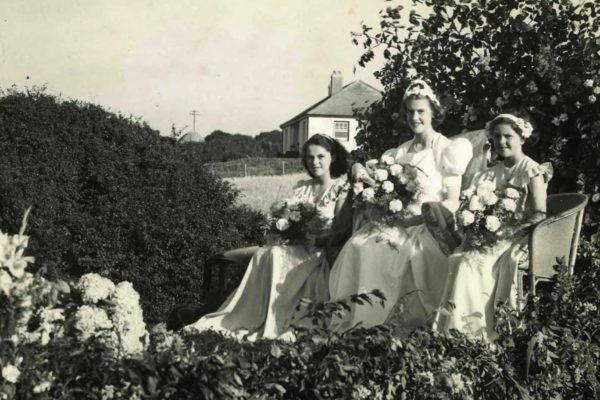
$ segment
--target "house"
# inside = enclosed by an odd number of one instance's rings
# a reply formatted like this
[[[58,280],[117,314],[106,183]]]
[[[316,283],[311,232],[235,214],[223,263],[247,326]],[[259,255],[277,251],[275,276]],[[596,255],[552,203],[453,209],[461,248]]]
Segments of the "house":
[[[354,109],[366,108],[374,102],[381,99],[381,92],[373,87],[359,80],[344,86],[341,72],[333,70],[328,90],[328,96],[308,108],[286,122],[280,125],[283,133],[283,153],[298,151],[306,140],[313,135],[319,133],[326,134],[339,139],[350,152],[357,147],[355,137],[358,127],[358,121],[354,114]]]

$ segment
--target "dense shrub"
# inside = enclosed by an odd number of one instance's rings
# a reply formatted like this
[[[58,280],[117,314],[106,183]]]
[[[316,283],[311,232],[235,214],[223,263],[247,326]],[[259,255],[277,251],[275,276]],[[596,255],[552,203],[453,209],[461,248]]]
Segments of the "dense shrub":
[[[75,101],[63,101],[37,90],[25,93],[10,91],[0,99],[0,215],[0,229],[17,231],[24,209],[33,205],[30,221],[31,249],[43,262],[36,266],[45,268],[50,278],[76,276],[88,272],[96,272],[118,281],[130,280],[141,294],[146,318],[150,321],[162,320],[167,309],[177,303],[201,301],[201,272],[204,260],[214,252],[261,240],[262,214],[232,206],[238,193],[226,183],[204,170],[202,160],[193,146],[177,146],[172,139],[161,138],[156,131],[137,121],[107,112],[100,107]]]
[[[427,329],[406,332],[391,324],[368,329],[356,328],[342,334],[328,331],[325,327],[332,316],[347,309],[348,301],[378,308],[381,295],[360,294],[340,302],[307,305],[315,324],[299,328],[296,343],[272,341],[237,341],[212,332],[191,335],[166,331],[163,324],[156,325],[143,343],[143,352],[120,353],[107,346],[106,335],[118,327],[106,327],[101,318],[85,314],[85,318],[77,311],[85,307],[110,310],[115,306],[129,308],[129,304],[109,301],[120,287],[92,275],[75,285],[50,281],[23,271],[27,263],[21,256],[0,260],[0,371],[0,397],[10,399],[51,398],[74,399],[196,399],[547,399],[551,398],[590,399],[600,397],[600,344],[597,330],[600,325],[600,290],[596,284],[599,272],[598,250],[586,243],[578,267],[579,276],[571,277],[563,267],[551,284],[528,302],[524,314],[502,308],[498,314],[499,339],[492,344],[455,332],[446,335]],[[15,246],[21,250],[26,242],[20,236],[2,237],[0,253],[5,254]]]

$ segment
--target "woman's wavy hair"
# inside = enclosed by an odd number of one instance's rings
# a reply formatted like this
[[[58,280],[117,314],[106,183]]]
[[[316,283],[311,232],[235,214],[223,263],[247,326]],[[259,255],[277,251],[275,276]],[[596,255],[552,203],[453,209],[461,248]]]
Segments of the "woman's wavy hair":
[[[303,167],[312,178],[313,176],[308,167],[306,159],[306,153],[309,145],[317,145],[326,149],[332,155],[332,162],[330,166],[330,174],[333,178],[337,178],[346,173],[348,168],[348,152],[340,142],[336,139],[324,134],[318,133],[309,138],[303,145],[301,151]]]
[[[408,101],[416,99],[427,99],[432,110],[432,126],[435,128],[439,126],[444,121],[445,115],[445,110],[429,86],[423,81],[419,80],[411,82],[407,88],[407,92],[414,86],[421,87],[426,90],[420,91],[418,89],[416,93],[405,93],[400,106],[400,122],[407,125],[406,105]],[[424,93],[431,93],[432,99]]]

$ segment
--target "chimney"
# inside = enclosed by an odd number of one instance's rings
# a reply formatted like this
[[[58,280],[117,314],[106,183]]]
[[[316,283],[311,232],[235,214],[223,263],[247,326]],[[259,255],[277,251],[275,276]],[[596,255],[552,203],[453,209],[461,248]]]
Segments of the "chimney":
[[[329,96],[333,96],[334,95],[341,90],[343,84],[343,80],[342,75],[340,71],[333,71],[330,82],[329,87]]]

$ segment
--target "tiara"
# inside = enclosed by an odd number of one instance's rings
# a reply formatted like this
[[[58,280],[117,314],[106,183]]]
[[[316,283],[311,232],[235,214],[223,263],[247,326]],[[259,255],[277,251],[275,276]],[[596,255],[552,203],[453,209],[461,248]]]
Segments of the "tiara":
[[[407,100],[411,96],[423,97],[428,98],[431,102],[436,104],[439,108],[440,104],[439,101],[431,88],[424,80],[418,79],[412,81],[407,88],[404,94],[403,98],[403,102]]]
[[[520,136],[526,139],[530,137],[533,132],[533,128],[531,124],[527,121],[521,118],[515,116],[511,114],[499,114],[492,120],[487,122],[485,128],[489,137],[493,133],[489,130],[493,122],[502,119],[509,120],[517,125],[521,132]]]

